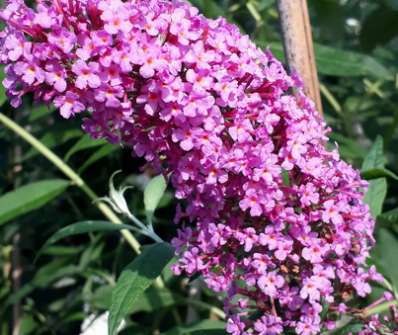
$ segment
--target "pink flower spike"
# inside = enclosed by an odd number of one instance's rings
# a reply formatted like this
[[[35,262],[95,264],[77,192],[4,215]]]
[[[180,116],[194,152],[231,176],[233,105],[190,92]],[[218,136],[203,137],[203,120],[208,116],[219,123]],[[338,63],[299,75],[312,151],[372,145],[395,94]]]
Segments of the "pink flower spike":
[[[15,73],[21,76],[22,80],[27,84],[31,85],[36,82],[40,83],[44,82],[45,78],[45,73],[40,67],[35,64],[31,63],[18,62],[15,66],[14,69]]]
[[[65,79],[65,72],[63,68],[55,64],[49,64],[46,68],[46,72],[45,76],[46,78],[46,82],[54,87],[57,91],[61,93],[65,91],[67,87],[67,83]]]
[[[276,297],[279,288],[280,288],[284,285],[284,281],[283,277],[279,275],[274,271],[262,276],[259,278],[257,283],[260,288],[264,293],[273,298]]]
[[[47,29],[51,28],[51,27],[53,23],[53,17],[52,17],[46,12],[41,12],[37,14],[36,14],[33,22],[36,24],[40,25],[42,28]]]
[[[99,64],[97,63],[91,62],[88,64],[81,60],[77,60],[75,64],[74,63],[72,67],[72,71],[77,75],[75,86],[80,89],[84,89],[88,86],[92,88],[98,88],[101,83],[99,76],[97,75],[99,68]]]
[[[7,55],[10,61],[16,61],[22,56],[24,49],[24,42],[22,37],[18,38],[16,34],[11,34],[6,37],[4,44],[4,46],[7,50]]]
[[[334,200],[329,200],[324,202],[323,206],[325,210],[323,212],[322,216],[322,220],[326,222],[331,222],[337,225],[343,223],[343,219],[341,215],[340,214],[339,209],[336,205]]]
[[[63,117],[65,118],[69,118],[77,113],[82,112],[85,108],[85,106],[81,103],[79,101],[79,97],[78,95],[71,92],[67,92],[65,96],[61,96],[57,97],[54,101],[54,105],[59,108],[60,108],[60,112]]]
[[[68,53],[71,52],[76,42],[76,38],[75,34],[67,30],[63,29],[56,33],[51,32],[47,35],[48,37],[48,41],[54,45],[55,46],[61,49],[64,53]]]

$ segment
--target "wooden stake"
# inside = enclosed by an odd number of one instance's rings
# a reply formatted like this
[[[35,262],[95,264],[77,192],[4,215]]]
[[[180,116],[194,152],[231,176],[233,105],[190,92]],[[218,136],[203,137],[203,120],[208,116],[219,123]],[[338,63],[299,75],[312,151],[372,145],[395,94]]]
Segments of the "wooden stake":
[[[319,82],[316,67],[315,56],[308,10],[307,0],[277,0],[283,36],[285,53],[290,71],[294,70],[298,72],[304,83],[306,94],[314,100],[317,109],[321,114],[323,113],[320,93]]]

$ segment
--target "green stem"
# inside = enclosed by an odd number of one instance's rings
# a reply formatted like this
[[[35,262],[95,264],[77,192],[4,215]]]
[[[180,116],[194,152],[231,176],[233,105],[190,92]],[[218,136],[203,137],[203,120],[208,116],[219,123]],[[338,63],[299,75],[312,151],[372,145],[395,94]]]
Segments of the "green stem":
[[[0,122],[4,124],[8,128],[21,137],[51,162],[71,180],[73,184],[80,188],[92,201],[94,205],[98,208],[109,221],[115,224],[121,224],[122,222],[109,206],[102,202],[95,201],[99,198],[95,193],[76,172],[75,172],[59,157],[44,145],[37,139],[7,116],[0,112]],[[140,253],[141,245],[130,232],[126,230],[122,230],[121,232],[126,241],[128,242],[134,251],[138,254]]]
[[[219,317],[220,319],[225,320],[226,318],[226,314],[219,308],[215,306],[209,304],[202,301],[186,298],[181,298],[181,300],[190,305],[195,306],[199,308],[208,310],[213,314]]]
[[[390,307],[394,306],[398,306],[398,301],[396,300],[392,300],[394,301],[388,301],[369,309],[366,309],[363,313],[365,317],[368,317],[375,314],[379,314],[383,312],[388,310]]]
[[[342,108],[341,106],[330,90],[323,84],[322,85],[321,83],[320,88],[322,94],[327,100],[331,106],[332,106],[336,113],[342,116]]]

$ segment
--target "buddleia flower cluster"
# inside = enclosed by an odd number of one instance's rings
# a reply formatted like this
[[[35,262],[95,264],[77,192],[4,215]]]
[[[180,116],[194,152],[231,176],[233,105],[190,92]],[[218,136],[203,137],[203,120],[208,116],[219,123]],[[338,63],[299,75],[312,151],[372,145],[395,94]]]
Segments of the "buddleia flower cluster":
[[[365,297],[371,292],[370,280],[383,280],[373,267],[365,266],[373,243],[374,221],[362,199],[367,186],[356,170],[340,159],[337,149],[330,151],[326,149],[328,129],[315,109],[312,101],[306,97],[298,76],[289,75],[269,51],[262,51],[235,27],[222,18],[211,20],[199,14],[196,8],[181,0],[39,0],[32,9],[21,0],[11,0],[0,15],[7,27],[1,33],[0,61],[5,65],[6,78],[3,82],[12,105],[18,108],[25,94],[32,93],[37,101],[55,105],[65,119],[79,114],[84,118],[83,129],[95,138],[103,138],[132,147],[135,155],[144,157],[151,166],[170,178],[177,198],[182,200],[175,219],[180,228],[178,235],[173,241],[179,259],[173,268],[175,274],[201,275],[209,288],[225,296],[224,307],[228,317],[227,332],[234,335],[315,334],[334,328],[341,315],[355,310],[350,301],[354,296]],[[362,334],[379,334],[374,317]]]

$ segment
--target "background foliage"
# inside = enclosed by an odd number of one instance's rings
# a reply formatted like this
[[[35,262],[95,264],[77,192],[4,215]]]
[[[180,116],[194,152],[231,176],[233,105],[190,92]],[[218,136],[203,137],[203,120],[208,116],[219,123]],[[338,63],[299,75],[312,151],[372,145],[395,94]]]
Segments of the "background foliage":
[[[80,130],[79,119],[65,122],[54,109],[36,105],[27,98],[19,110],[13,111],[0,91],[1,110],[41,141],[45,148],[60,156],[80,178],[69,178],[44,156],[5,126],[0,129],[0,335],[11,334],[13,316],[21,322],[21,334],[79,334],[82,322],[91,314],[99,315],[111,308],[118,309],[112,327],[116,328],[123,316],[128,314],[126,334],[224,334],[220,300],[206,289],[199,278],[173,278],[167,265],[163,271],[163,282],[151,282],[170,260],[171,256],[169,245],[160,244],[144,249],[144,258],[138,258],[119,232],[123,228],[101,222],[109,220],[93,201],[97,194],[102,197],[108,193],[108,178],[115,171],[120,169],[124,172],[116,177],[117,183],[135,186],[126,195],[131,212],[142,220],[152,219],[158,234],[166,241],[170,241],[176,231],[173,219],[175,205],[171,191],[155,181],[145,190],[154,173],[143,166],[143,162],[131,156],[130,149],[111,145],[101,140],[93,141]],[[333,129],[331,140],[337,142],[344,158],[362,170],[363,176],[371,181],[366,199],[377,219],[377,246],[370,262],[375,263],[394,286],[398,288],[398,268],[395,263],[398,252],[398,184],[396,175],[398,158],[398,61],[398,2],[394,0],[310,0],[310,7],[326,120]],[[278,25],[278,17],[274,0],[191,0],[209,17],[223,16],[237,24],[263,47],[269,46],[278,57],[283,57]],[[42,248],[52,234],[76,222],[80,224],[60,233]],[[144,236],[135,235],[142,245],[153,243]],[[376,287],[372,297],[377,297],[381,290]],[[118,288],[113,290],[124,267]],[[115,306],[122,298],[125,306]],[[134,297],[150,285],[143,295]],[[123,292],[120,285],[127,285]]]

